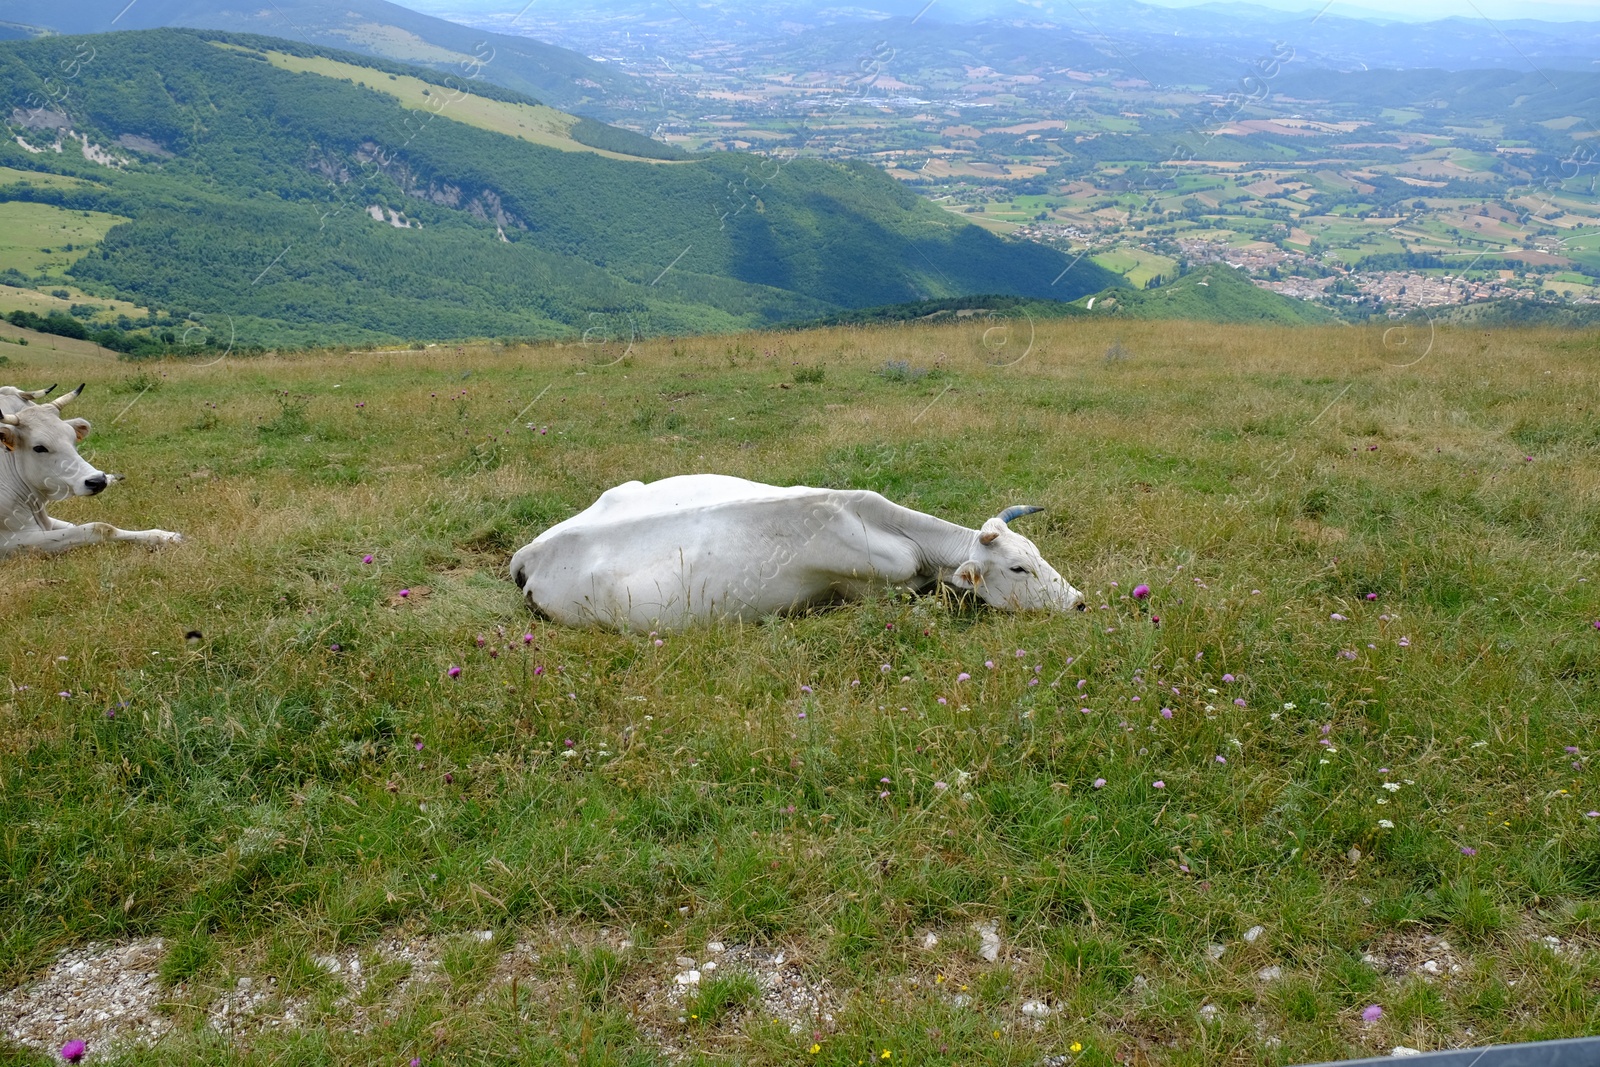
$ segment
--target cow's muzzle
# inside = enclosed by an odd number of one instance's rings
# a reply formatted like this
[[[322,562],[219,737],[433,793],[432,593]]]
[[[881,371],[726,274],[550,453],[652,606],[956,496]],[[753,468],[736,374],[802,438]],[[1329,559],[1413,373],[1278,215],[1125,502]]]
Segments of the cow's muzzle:
[[[104,474],[99,474],[87,479],[84,484],[88,492],[88,495],[96,495],[104,491],[109,486],[109,478]]]

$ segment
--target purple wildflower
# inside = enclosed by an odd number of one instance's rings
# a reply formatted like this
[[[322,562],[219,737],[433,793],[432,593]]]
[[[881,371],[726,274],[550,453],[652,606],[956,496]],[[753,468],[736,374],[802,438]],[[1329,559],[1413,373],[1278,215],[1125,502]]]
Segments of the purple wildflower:
[[[1235,705],[1242,708],[1248,706],[1244,698],[1235,698],[1233,702]]]
[[[1173,716],[1173,709],[1166,707],[1160,708],[1160,716],[1164,719],[1170,720]]]
[[[1376,1022],[1383,1014],[1383,1009],[1378,1004],[1372,1004],[1363,1009],[1361,1016],[1363,1021],[1370,1024]]]
[[[451,665],[447,672],[448,676],[453,679],[459,677],[462,671],[462,670],[459,666]]]
[[[800,685],[800,692],[804,694],[809,694],[813,691],[811,686],[807,685]]]
[[[367,554],[363,556],[362,562],[365,564],[371,564],[374,560],[374,556],[371,554]]]
[[[408,598],[410,594],[410,590],[407,588],[403,588],[397,594],[402,598]]]
[[[1098,789],[1102,788],[1107,784],[1106,779],[1102,778],[1096,778],[1092,784],[1094,789]]]
[[[1225,756],[1219,754],[1215,756],[1215,762],[1222,764],[1226,764],[1227,760]]]
[[[968,672],[959,672],[956,679],[957,683],[969,680],[971,676]]]
[[[1577,754],[1581,751],[1578,746],[1569,745],[1565,747],[1565,751],[1570,754]]]
[[[414,746],[415,750],[421,752],[424,748],[424,742],[420,739],[414,742]]]
[[[574,748],[575,744],[574,740],[570,738],[564,739],[564,746],[569,749]]]
[[[1365,597],[1366,600],[1371,601],[1376,601],[1378,598],[1378,594],[1375,592],[1368,592]]]
[[[1463,846],[1459,849],[1463,855],[1468,857],[1477,856],[1477,850],[1469,846]]]
[[[1165,789],[1165,784],[1163,780],[1156,780],[1152,783],[1152,787],[1156,789]]]
[[[1141,583],[1134,588],[1131,595],[1136,599],[1144,599],[1150,596],[1151,591],[1149,585]]]
[[[1225,683],[1231,683],[1235,681],[1235,676],[1230,673],[1225,673],[1222,677],[1222,681]]]
[[[85,1042],[76,1039],[66,1043],[60,1050],[60,1055],[63,1060],[70,1063],[77,1063],[82,1060],[86,1052]]]
[[[945,791],[949,788],[947,783],[941,780],[933,783],[933,788],[938,791]]]

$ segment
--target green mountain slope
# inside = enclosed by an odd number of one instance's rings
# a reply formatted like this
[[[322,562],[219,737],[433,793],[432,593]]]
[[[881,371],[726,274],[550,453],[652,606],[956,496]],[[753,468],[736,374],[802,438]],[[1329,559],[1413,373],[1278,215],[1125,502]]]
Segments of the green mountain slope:
[[[1222,266],[1207,266],[1156,290],[1136,290],[1117,284],[1089,296],[1067,301],[994,294],[925,300],[854,309],[785,325],[801,329],[822,325],[875,325],[945,321],[952,318],[975,317],[980,321],[1026,317],[1040,319],[1113,315],[1141,319],[1183,319],[1218,322],[1302,324],[1334,321],[1336,316],[1326,308],[1259,289],[1239,272]]]
[[[269,3],[206,0],[94,0],[9,0],[0,7],[0,17],[7,23],[24,24],[67,34],[94,34],[118,30],[188,27],[260,34],[362,53],[458,74],[469,68],[480,70],[484,80],[528,94],[562,108],[581,108],[602,100],[615,109],[641,104],[646,98],[631,76],[572,51],[526,38],[475,30],[380,0],[273,0]]]
[[[1325,307],[1287,297],[1253,285],[1243,273],[1222,265],[1208,265],[1156,289],[1136,290],[1118,286],[1072,302],[1091,314],[1143,319],[1181,319],[1215,322],[1299,324],[1332,322],[1337,317]]]
[[[51,99],[48,78],[90,47],[59,110],[13,110],[0,145],[0,167],[74,175],[76,183],[0,179],[0,198],[127,217],[69,269],[70,278],[145,306],[194,312],[260,343],[371,339],[692,332],[756,326],[848,308],[982,292],[1065,298],[1102,288],[1113,276],[1082,262],[1052,287],[1069,261],[1049,248],[1001,240],[926,203],[872,167],[727,154],[672,163],[586,149],[610,128],[571,122],[561,146],[482,128],[546,114],[533,101],[499,89],[489,94],[510,110],[440,89],[437,106],[407,107],[401,73],[382,92],[324,73],[282,70],[257,37],[210,40],[196,32],[161,30],[0,44],[0,87],[8,100]],[[328,63],[362,64],[361,57],[320,49]]]

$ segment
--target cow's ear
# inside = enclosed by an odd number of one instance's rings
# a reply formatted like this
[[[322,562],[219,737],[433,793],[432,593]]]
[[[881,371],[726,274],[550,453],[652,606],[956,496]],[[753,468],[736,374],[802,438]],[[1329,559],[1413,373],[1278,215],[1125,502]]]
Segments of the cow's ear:
[[[986,546],[991,544],[998,539],[1001,533],[1006,531],[1007,527],[1004,521],[998,517],[994,517],[987,520],[980,529],[979,538],[980,543]]]
[[[983,580],[981,565],[975,560],[969,560],[958,567],[951,577],[951,584],[957,588],[969,590],[976,588]]]
[[[7,451],[13,451],[17,443],[17,430],[14,426],[0,421],[0,445]]]
[[[80,418],[75,418],[64,421],[75,430],[76,440],[81,443],[89,434],[91,427],[90,421]]]

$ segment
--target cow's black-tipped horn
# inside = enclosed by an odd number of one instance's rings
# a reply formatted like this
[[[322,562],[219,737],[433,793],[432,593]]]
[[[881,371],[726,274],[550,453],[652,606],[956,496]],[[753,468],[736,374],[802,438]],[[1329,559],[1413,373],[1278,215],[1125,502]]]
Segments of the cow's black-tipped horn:
[[[82,392],[87,383],[81,383],[80,386],[68,393],[64,394],[49,403],[60,409],[78,397]]]
[[[1043,511],[1044,507],[1028,505],[1017,505],[1006,508],[998,517],[1008,525],[1015,519],[1024,516]]]
[[[57,384],[53,384],[49,387],[31,391],[26,391],[22,393],[23,397],[31,401],[36,401],[42,399],[55,390]]]

